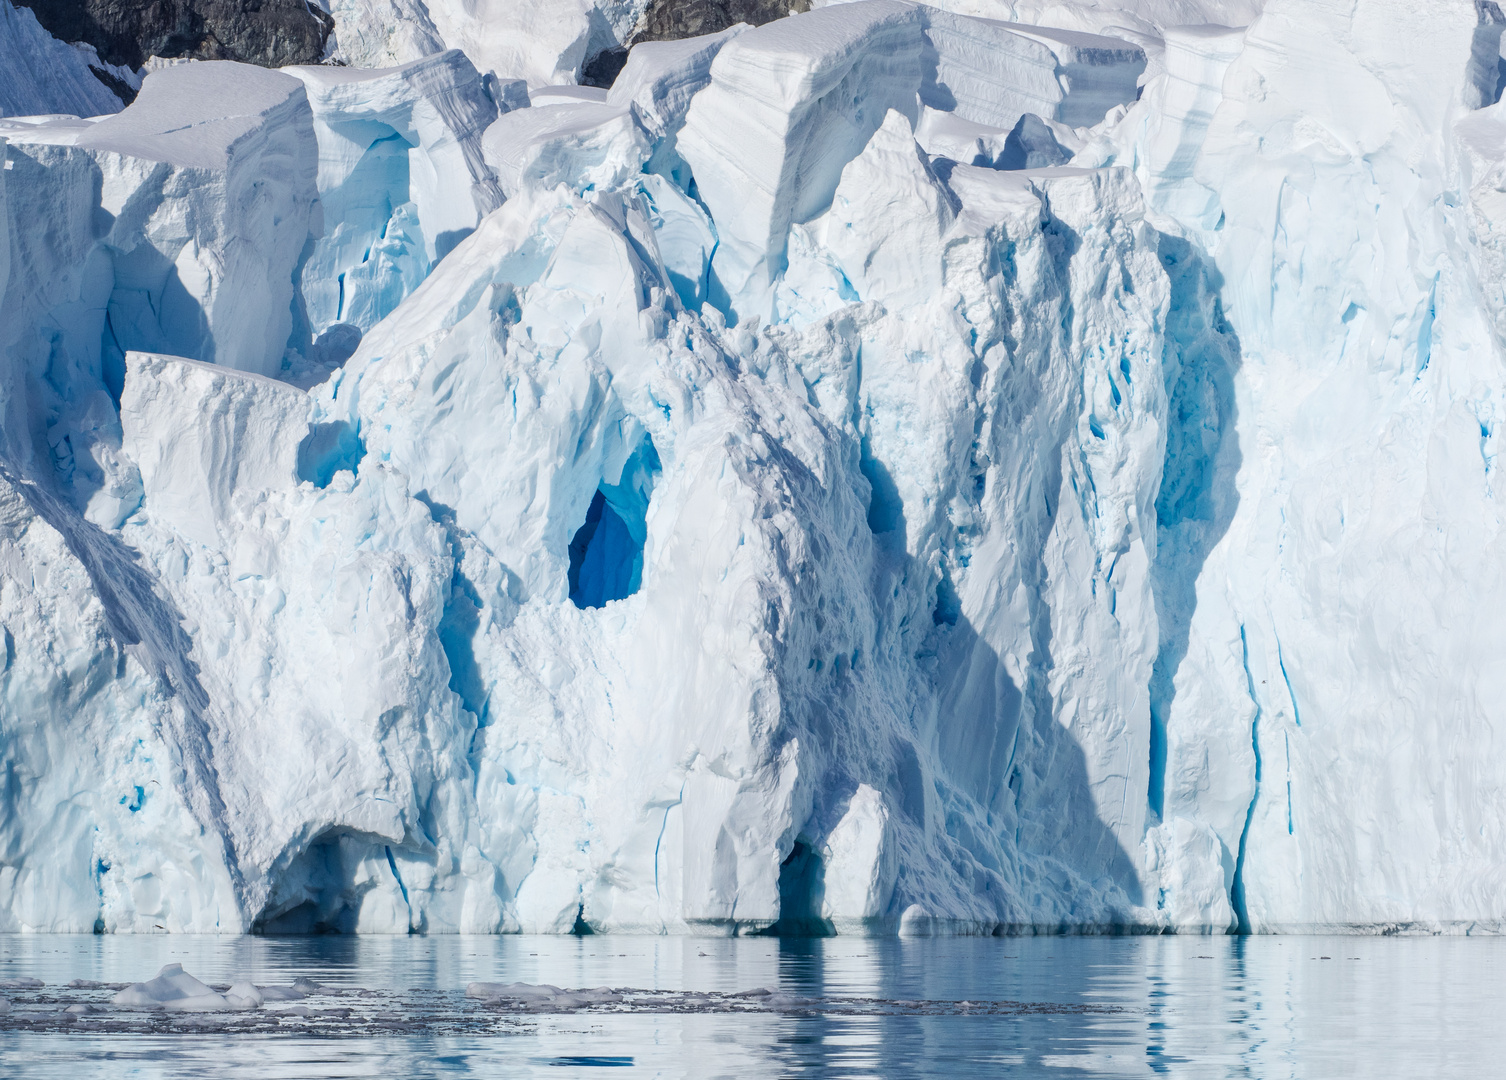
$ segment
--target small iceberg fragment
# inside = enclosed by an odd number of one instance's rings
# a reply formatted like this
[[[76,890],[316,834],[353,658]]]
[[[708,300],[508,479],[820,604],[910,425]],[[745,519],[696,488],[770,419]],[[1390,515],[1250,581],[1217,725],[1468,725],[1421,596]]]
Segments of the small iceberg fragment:
[[[0,997],[0,1016],[9,1013],[11,1009],[11,1003],[7,998]]]
[[[260,1008],[266,999],[264,992],[256,986],[247,978],[236,978],[230,987],[224,994],[224,998],[231,1007],[238,1010],[246,1010]]]
[[[196,978],[183,971],[181,964],[173,963],[163,967],[156,978],[145,982],[135,983],[120,991],[111,999],[114,1005],[130,1008],[159,1008],[171,1011],[192,1012],[215,1012],[255,1006],[237,1006]]]
[[[511,1000],[516,1001],[549,1000],[564,992],[560,988],[544,984],[473,982],[466,987],[466,997],[486,1001]]]
[[[525,1009],[573,1009],[597,1005],[614,1004],[623,1001],[624,993],[605,987],[592,989],[566,990],[547,984],[472,982],[466,987],[466,997],[492,1004],[509,1003]]]
[[[32,977],[21,977],[12,979],[0,980],[0,988],[7,989],[40,989],[44,987],[43,981]]]

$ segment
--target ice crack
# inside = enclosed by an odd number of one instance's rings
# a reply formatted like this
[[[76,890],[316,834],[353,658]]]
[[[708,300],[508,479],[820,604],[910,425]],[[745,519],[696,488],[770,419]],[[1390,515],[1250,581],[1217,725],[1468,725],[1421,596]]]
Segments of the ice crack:
[[[1252,674],[1249,667],[1249,652],[1245,627],[1241,623],[1240,632],[1242,651],[1242,663],[1247,682],[1247,691],[1256,710],[1251,722],[1251,738],[1255,764],[1255,783],[1240,837],[1231,891],[1231,903],[1237,919],[1237,932],[1242,935],[1251,933],[1251,924],[1248,914],[1244,875],[1248,836],[1259,796],[1262,773],[1262,766],[1259,742],[1259,726],[1261,711]]]

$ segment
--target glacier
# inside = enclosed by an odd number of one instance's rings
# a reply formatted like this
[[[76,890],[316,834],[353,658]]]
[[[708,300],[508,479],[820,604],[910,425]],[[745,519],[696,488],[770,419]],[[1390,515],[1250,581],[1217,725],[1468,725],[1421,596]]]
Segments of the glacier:
[[[149,65],[130,106],[100,91],[84,52],[0,83],[0,758],[0,932],[535,933],[1499,932],[1506,927],[1506,763],[1493,742],[1506,694],[1506,581],[1496,460],[1506,411],[1506,65],[1496,4],[1315,0],[853,0],[690,39],[634,43],[610,88],[577,83],[592,54],[629,43],[644,6],[333,0],[335,63],[271,70],[225,61]],[[28,12],[0,5],[0,35],[40,34]]]

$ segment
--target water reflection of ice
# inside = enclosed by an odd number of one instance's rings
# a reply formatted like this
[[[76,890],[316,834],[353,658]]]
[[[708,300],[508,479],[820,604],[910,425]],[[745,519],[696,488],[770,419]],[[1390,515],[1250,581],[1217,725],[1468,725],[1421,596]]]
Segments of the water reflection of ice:
[[[1477,940],[1141,938],[937,941],[603,938],[371,939],[0,938],[0,993],[16,1003],[0,1020],[0,1074],[48,1080],[98,1074],[157,1077],[594,1076],[604,1067],[663,1077],[930,1076],[960,1080],[1005,1074],[1110,1076],[1487,1075],[1491,1070],[1497,968],[1506,958],[1506,942]],[[110,1009],[114,983],[141,981],[176,962],[214,988],[244,973],[258,986],[291,986],[299,976],[321,986],[302,1001],[269,1001],[259,1009],[196,1015]],[[567,994],[555,1009],[464,996],[471,982],[615,988],[601,1001]]]

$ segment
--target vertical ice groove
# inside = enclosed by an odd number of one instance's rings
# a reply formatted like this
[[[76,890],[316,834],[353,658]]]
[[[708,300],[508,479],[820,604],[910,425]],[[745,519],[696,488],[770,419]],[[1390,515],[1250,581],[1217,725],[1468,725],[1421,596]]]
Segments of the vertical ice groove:
[[[410,903],[409,898],[408,891],[399,871],[390,845],[384,845],[384,850],[389,867],[398,885],[405,904]]]
[[[1156,501],[1156,549],[1154,598],[1161,637],[1149,683],[1150,725],[1147,803],[1158,819],[1163,814],[1168,740],[1167,725],[1177,695],[1176,676],[1189,650],[1192,619],[1198,605],[1196,584],[1205,561],[1230,524],[1238,499],[1230,482],[1240,466],[1237,444],[1225,438],[1237,421],[1232,381],[1241,363],[1240,340],[1223,316],[1219,296],[1224,282],[1206,253],[1188,240],[1164,235],[1157,239],[1157,256],[1172,288],[1166,325],[1164,375],[1168,406],[1166,445]]]
[[[1294,723],[1301,728],[1300,712],[1293,688],[1284,663],[1284,657],[1278,636],[1276,643],[1279,667],[1288,693],[1292,708]]]
[[[1431,360],[1437,304],[1437,286],[1441,275],[1435,272],[1428,294],[1425,311],[1422,318],[1417,341],[1418,364],[1414,380],[1420,379],[1429,366]]]
[[[656,898],[661,897],[659,859],[664,833],[667,828],[668,814],[676,806],[681,805],[684,797],[684,782],[682,781],[680,791],[675,801],[665,807],[660,829],[656,839],[654,855],[654,869],[655,891]]]
[[[1262,766],[1258,732],[1261,710],[1249,664],[1249,652],[1245,626],[1241,622],[1240,631],[1243,670],[1246,676],[1248,693],[1255,710],[1251,723],[1251,740],[1255,763],[1254,787],[1239,841],[1235,868],[1230,897],[1238,922],[1238,934],[1245,935],[1251,932],[1245,892],[1244,873],[1248,835],[1258,800],[1262,775]]]
[[[1288,835],[1294,835],[1294,828],[1292,810],[1292,795],[1289,735],[1284,734],[1287,775],[1286,782]]]

